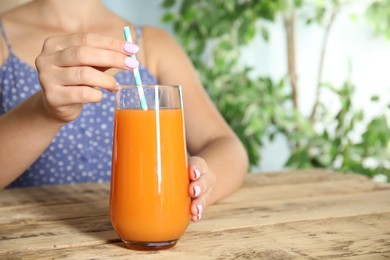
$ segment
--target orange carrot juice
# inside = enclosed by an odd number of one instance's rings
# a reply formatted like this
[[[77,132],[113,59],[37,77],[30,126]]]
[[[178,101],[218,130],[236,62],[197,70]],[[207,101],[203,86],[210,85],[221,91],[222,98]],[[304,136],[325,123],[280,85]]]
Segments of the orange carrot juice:
[[[189,179],[187,169],[186,147],[183,126],[182,109],[159,109],[159,116],[156,117],[156,110],[118,109],[115,113],[112,176],[110,204],[110,216],[112,225],[123,241],[149,242],[170,241],[179,239],[189,224],[190,216],[190,198],[188,193]]]

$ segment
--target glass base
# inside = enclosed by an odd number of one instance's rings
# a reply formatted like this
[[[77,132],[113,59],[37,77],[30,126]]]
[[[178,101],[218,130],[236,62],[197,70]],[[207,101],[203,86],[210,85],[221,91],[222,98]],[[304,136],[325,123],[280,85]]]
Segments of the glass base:
[[[146,251],[161,250],[170,248],[176,245],[177,240],[170,240],[172,241],[154,242],[149,242],[129,241],[123,241],[125,244],[126,248],[135,250]]]

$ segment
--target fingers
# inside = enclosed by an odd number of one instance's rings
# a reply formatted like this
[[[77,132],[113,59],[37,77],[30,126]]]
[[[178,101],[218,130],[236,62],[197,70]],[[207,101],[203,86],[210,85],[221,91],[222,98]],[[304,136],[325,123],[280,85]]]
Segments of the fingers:
[[[60,85],[88,85],[96,87],[110,89],[115,85],[114,78],[108,79],[109,76],[100,71],[108,68],[131,69],[137,68],[140,62],[128,56],[138,51],[138,46],[116,39],[90,33],[79,33],[77,34],[54,36],[47,39],[44,45],[44,51],[36,58],[36,66],[39,73],[39,77],[43,87],[57,84]]]
[[[64,76],[69,74],[63,71],[57,70],[56,68],[64,69],[70,67],[86,67],[95,68],[100,71],[108,68],[131,69],[138,67],[139,63],[136,59],[133,59],[129,56],[139,51],[139,46],[124,41],[91,33],[78,33],[76,34],[54,36],[50,37],[45,41],[42,53],[36,58],[36,66],[39,73],[41,82],[43,86],[56,84],[63,85],[92,85],[96,87],[109,88],[116,84],[112,84],[113,78],[111,79],[111,83],[107,85],[107,78],[102,72],[95,71],[77,68],[71,72],[70,76],[75,76],[74,80]],[[101,84],[96,84],[97,79],[101,79],[106,78]]]
[[[92,103],[96,103],[101,101],[103,97],[103,94],[101,90],[87,86],[68,86],[66,87],[58,88],[57,92],[51,92],[46,94],[48,100],[50,100],[50,104],[55,107],[59,107],[73,105],[77,104]],[[51,93],[57,93],[54,95]]]
[[[193,201],[193,203],[191,205],[191,221],[196,222],[200,220],[201,220],[204,206],[203,207],[203,203],[200,201]]]
[[[53,62],[56,66],[60,67],[79,66],[87,66],[109,68],[128,69],[132,69],[137,68],[139,64],[137,60],[117,51],[101,49],[89,46],[76,46],[65,49],[59,53],[61,54],[53,56]]]
[[[116,85],[115,78],[104,73],[103,71],[109,68],[116,68],[126,70],[130,70],[135,68],[139,65],[138,61],[129,56],[138,52],[139,47],[121,40],[90,33],[79,33],[73,34],[54,36],[46,39],[40,55],[36,59],[35,64],[39,74],[39,78],[45,97],[45,108],[48,115],[61,122],[67,122],[75,119],[80,113],[82,108],[82,104],[91,102],[93,103],[101,101],[102,97],[102,93],[99,89],[113,90]]]
[[[91,67],[85,66],[78,67],[71,67],[63,68],[59,74],[58,72],[58,81],[65,86],[70,86],[85,85],[93,87],[99,86],[99,88],[103,88],[109,90],[114,90],[116,85],[115,79],[111,76],[105,73],[103,73]]]
[[[202,158],[198,157],[191,157],[189,160],[189,175],[191,182],[189,186],[189,192],[192,198],[191,209],[191,217],[192,221],[197,221],[201,219],[203,211],[207,206],[210,199],[211,194],[215,184],[216,180],[215,174],[211,172],[206,163]]]
[[[189,174],[190,180],[194,181],[198,179],[199,179],[200,175],[207,170],[207,163],[202,158],[195,156],[191,156],[188,161],[189,165]]]
[[[64,35],[59,35],[50,37],[45,40],[43,47],[43,53],[51,53],[60,51],[75,46],[88,46],[100,49],[112,50],[113,51],[121,52],[124,54],[133,54],[137,52],[139,48],[133,44],[127,43],[123,40],[108,37],[92,33],[74,33],[76,34]]]

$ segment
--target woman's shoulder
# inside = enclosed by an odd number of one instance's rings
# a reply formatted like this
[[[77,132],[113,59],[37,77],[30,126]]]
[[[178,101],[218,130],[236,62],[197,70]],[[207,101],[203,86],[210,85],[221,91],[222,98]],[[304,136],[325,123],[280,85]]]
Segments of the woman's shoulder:
[[[159,27],[147,25],[146,26],[142,26],[142,33],[144,41],[150,44],[157,45],[167,44],[171,44],[175,42],[174,37],[166,30]]]
[[[139,43],[141,48],[140,55],[141,58],[153,74],[158,76],[158,65],[162,59],[166,59],[167,57],[176,53],[179,46],[175,39],[169,32],[164,29],[154,26],[145,25],[141,27],[142,31],[141,39]]]
[[[145,25],[141,26],[142,30],[152,36],[163,36],[165,37],[170,36],[170,32],[169,34],[168,31],[159,27],[150,25]]]
[[[142,30],[143,31],[142,36],[143,40],[143,44],[149,52],[151,51],[158,54],[166,54],[170,52],[176,52],[178,48],[181,48],[179,44],[171,33],[164,29],[158,27],[152,26],[144,26]]]

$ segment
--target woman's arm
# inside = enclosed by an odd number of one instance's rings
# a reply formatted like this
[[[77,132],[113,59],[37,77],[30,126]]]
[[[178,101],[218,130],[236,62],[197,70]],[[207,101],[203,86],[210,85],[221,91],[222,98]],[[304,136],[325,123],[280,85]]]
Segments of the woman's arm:
[[[185,123],[188,151],[192,156],[189,161],[190,165],[190,177],[193,181],[190,186],[190,193],[195,196],[195,186],[200,186],[200,195],[193,199],[192,208],[193,214],[199,213],[198,204],[204,207],[223,198],[238,188],[241,184],[248,170],[248,159],[245,149],[239,140],[223,119],[208,97],[199,80],[195,70],[189,59],[182,49],[168,34],[161,30],[147,27],[144,31],[144,50],[150,58],[146,61],[154,68],[160,84],[180,84],[183,89]],[[199,169],[202,177],[195,181],[195,168]]]
[[[20,175],[41,155],[64,124],[77,118],[81,112],[84,103],[100,102],[103,93],[98,89],[114,89],[116,85],[113,77],[103,72],[106,68],[114,68],[130,70],[139,65],[137,61],[131,60],[128,56],[137,51],[138,47],[124,41],[89,33],[80,33],[50,37],[45,41],[41,54],[35,59],[42,90],[12,110],[0,117],[0,188],[4,188]]]
[[[4,188],[14,180],[32,164],[43,152],[63,125],[50,122],[44,113],[42,105],[42,92],[39,92],[28,99],[4,115],[0,115],[0,189]],[[9,53],[3,37],[0,40],[0,60],[2,65]]]
[[[30,166],[44,151],[61,128],[62,124],[51,122],[45,114],[42,101],[42,92],[39,92],[28,99],[17,107],[0,117],[0,179],[0,189],[4,188],[14,180]]]

